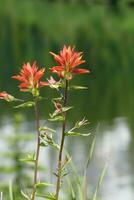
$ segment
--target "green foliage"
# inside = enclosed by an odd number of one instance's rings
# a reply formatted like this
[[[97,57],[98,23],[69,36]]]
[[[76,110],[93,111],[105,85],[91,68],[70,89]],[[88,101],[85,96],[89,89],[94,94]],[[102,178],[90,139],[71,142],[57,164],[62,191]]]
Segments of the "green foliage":
[[[36,187],[41,187],[54,186],[54,185],[49,183],[43,182],[38,182],[36,185]]]
[[[12,182],[9,182],[9,196],[10,200],[14,200],[13,189]]]
[[[92,133],[85,134],[77,132],[74,132],[70,131],[72,132],[68,132],[67,131],[66,136],[81,136],[86,137],[90,135]]]
[[[23,108],[32,107],[36,104],[34,102],[30,101],[23,103],[14,107],[15,108]]]
[[[42,127],[40,127],[39,131],[42,132],[47,132],[47,131],[51,132],[55,132],[55,130],[46,126]]]
[[[50,200],[56,200],[55,195],[51,193],[43,195],[41,194],[37,194],[36,196],[44,198]]]
[[[50,116],[51,118],[48,119],[49,121],[58,122],[64,121],[64,116],[58,115],[60,116],[54,116],[56,117]]]
[[[20,161],[22,162],[26,162],[35,163],[35,154],[28,154],[25,158],[21,158]]]
[[[134,14],[131,8],[120,6],[128,4],[129,1],[123,0],[119,2],[119,12],[114,12],[110,7],[97,5],[87,6],[76,4],[75,5],[67,3],[66,4],[54,3],[53,4],[46,1],[30,1],[2,0],[0,7],[0,20],[2,29],[0,35],[0,49],[2,49],[0,56],[0,65],[3,66],[0,71],[3,75],[0,80],[1,88],[17,93],[17,90],[13,91],[15,83],[5,84],[5,82],[8,82],[10,76],[15,74],[18,69],[24,61],[31,61],[36,60],[40,64],[45,63],[48,69],[53,63],[52,59],[48,53],[49,51],[58,50],[64,43],[79,46],[81,51],[85,50],[84,59],[88,62],[84,65],[89,69],[92,68],[91,79],[85,78],[81,79],[81,82],[90,84],[90,94],[84,94],[82,103],[77,97],[78,111],[81,113],[88,110],[85,108],[81,110],[84,100],[90,101],[89,108],[91,116],[96,116],[105,118],[110,115],[110,117],[117,115],[133,115],[132,109],[126,109],[128,106],[128,102],[133,102],[134,98],[133,92],[134,88],[133,79],[134,68],[133,67],[134,59],[133,55],[134,37],[134,29],[133,22]],[[130,94],[124,96],[124,90]],[[102,101],[102,91],[104,91],[104,97]],[[101,100],[99,104],[96,103],[97,99]],[[51,95],[47,90],[45,94]],[[95,79],[94,84],[91,84],[93,79]],[[114,99],[116,105],[112,105]],[[101,116],[97,113],[101,111]],[[73,118],[75,118],[75,114],[73,114]],[[8,76],[7,80],[4,79]],[[7,111],[3,109],[3,112]],[[79,83],[79,78],[77,80]]]
[[[73,86],[68,87],[71,89],[82,90],[88,89],[88,87],[81,86],[77,86],[73,85]]]
[[[59,150],[60,146],[53,141],[53,139],[48,135],[46,134],[41,136],[41,141],[40,146],[45,147],[49,146],[52,147],[53,147]]]
[[[25,199],[30,200],[31,199],[30,196],[22,191],[21,192],[22,195]]]

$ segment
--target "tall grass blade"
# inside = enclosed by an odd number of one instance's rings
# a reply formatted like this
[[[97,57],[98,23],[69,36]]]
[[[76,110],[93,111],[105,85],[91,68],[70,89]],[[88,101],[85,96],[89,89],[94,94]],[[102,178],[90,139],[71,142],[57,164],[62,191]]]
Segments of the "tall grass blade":
[[[71,191],[71,200],[76,200],[75,190],[74,192],[74,190],[71,182],[70,179],[67,178],[67,180],[69,187]]]
[[[3,192],[1,192],[0,195],[0,200],[3,200]]]
[[[87,161],[86,162],[85,171],[84,169],[83,183],[83,200],[87,200],[87,169],[92,159],[94,151],[96,141],[96,137],[94,137],[92,142],[91,145],[88,155]]]
[[[108,167],[106,163],[102,171],[98,181],[97,186],[94,193],[92,200],[97,200],[97,196],[101,185],[103,181],[104,177],[106,173],[107,167]]]
[[[14,200],[13,190],[12,183],[10,180],[9,185],[9,196],[10,200]]]
[[[74,200],[77,198],[78,195],[79,199],[79,200],[83,200],[83,198],[81,186],[82,183],[81,178],[78,173],[75,165],[71,159],[70,164],[70,166],[72,170],[72,173],[75,177],[75,186],[77,189],[77,196],[75,193],[75,199]],[[65,150],[67,157],[70,157],[69,152],[68,154],[67,150]],[[71,190],[72,190],[72,188],[74,193],[73,185],[74,185],[73,183]]]

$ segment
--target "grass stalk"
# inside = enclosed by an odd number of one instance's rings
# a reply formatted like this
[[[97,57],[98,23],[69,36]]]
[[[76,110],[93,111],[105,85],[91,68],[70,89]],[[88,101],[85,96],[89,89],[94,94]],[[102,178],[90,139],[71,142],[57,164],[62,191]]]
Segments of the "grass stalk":
[[[39,126],[40,128],[39,119],[39,115],[38,102],[38,98],[35,99],[35,104],[34,108],[35,112],[36,125],[37,135],[37,143],[36,152],[35,157],[36,155],[35,159],[34,174],[33,184],[32,195],[31,200],[34,200],[35,199],[36,187],[37,182],[38,168],[39,159],[40,147],[40,135]]]
[[[58,162],[58,171],[57,175],[56,190],[56,196],[55,194],[56,200],[60,199],[59,198],[59,193],[61,185],[61,173],[62,161],[62,157],[64,146],[65,137],[66,121],[66,112],[64,112],[64,120],[62,126],[62,134],[60,148]],[[64,100],[63,106],[65,107],[67,106],[67,102],[68,86],[68,80],[66,80],[65,85]]]

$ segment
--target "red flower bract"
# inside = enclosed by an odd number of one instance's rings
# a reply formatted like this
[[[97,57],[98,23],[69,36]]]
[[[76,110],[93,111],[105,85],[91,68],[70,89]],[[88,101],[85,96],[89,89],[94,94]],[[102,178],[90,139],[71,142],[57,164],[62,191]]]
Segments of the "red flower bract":
[[[1,99],[5,100],[9,102],[14,100],[15,98],[11,95],[4,91],[2,92],[0,92],[0,99]]]
[[[19,86],[21,91],[32,91],[34,89],[38,89],[40,87],[48,85],[48,84],[49,83],[45,82],[40,81],[40,80],[44,74],[45,70],[44,68],[43,68],[39,70],[38,69],[38,68],[35,62],[34,62],[31,67],[30,63],[27,63],[23,65],[19,75],[12,76],[12,78],[20,81],[22,83]]]
[[[51,72],[53,73],[57,73],[61,78],[65,78],[69,80],[72,79],[72,74],[80,74],[89,73],[90,71],[86,69],[76,69],[74,68],[86,62],[82,58],[83,54],[82,52],[78,52],[74,50],[74,46],[72,49],[70,46],[66,47],[65,44],[63,48],[58,55],[52,52],[49,53],[54,56],[54,58],[59,65],[58,66],[54,66],[50,68]]]

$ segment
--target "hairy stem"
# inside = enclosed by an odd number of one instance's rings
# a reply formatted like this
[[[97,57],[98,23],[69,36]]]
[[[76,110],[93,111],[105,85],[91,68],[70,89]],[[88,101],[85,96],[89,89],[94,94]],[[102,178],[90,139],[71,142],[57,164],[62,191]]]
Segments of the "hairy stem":
[[[66,112],[64,112],[64,120],[62,126],[62,132],[61,141],[59,154],[58,163],[58,171],[57,176],[56,191],[56,200],[60,199],[59,198],[59,194],[61,183],[61,173],[62,161],[62,157],[64,145],[65,137],[66,121]],[[68,80],[66,80],[65,85],[64,99],[64,103],[63,106],[65,107],[67,105],[67,101],[68,85]]]
[[[35,162],[34,171],[33,186],[32,195],[31,200],[34,200],[35,199],[36,187],[37,182],[38,166],[39,157],[40,147],[40,135],[39,126],[40,128],[39,121],[39,115],[38,102],[38,98],[36,98],[35,101],[35,107],[34,105],[35,113],[36,124],[37,136],[37,142],[36,146],[37,145],[36,149]]]

